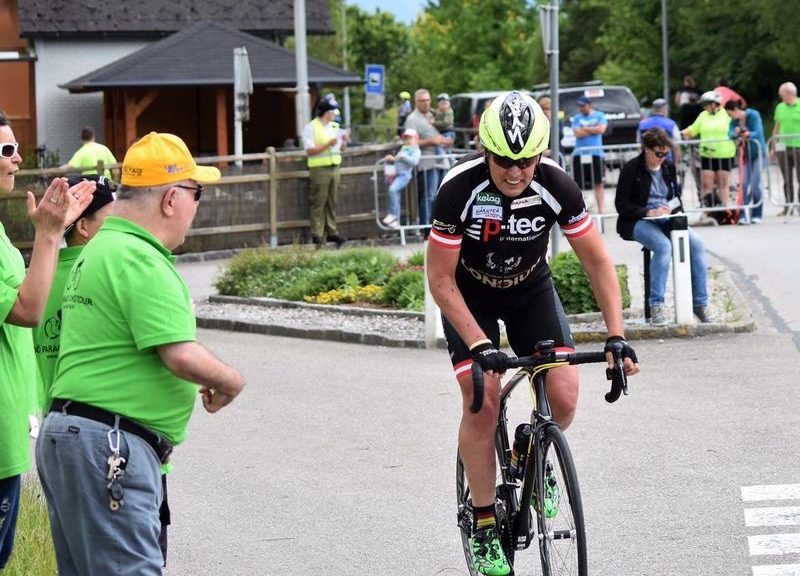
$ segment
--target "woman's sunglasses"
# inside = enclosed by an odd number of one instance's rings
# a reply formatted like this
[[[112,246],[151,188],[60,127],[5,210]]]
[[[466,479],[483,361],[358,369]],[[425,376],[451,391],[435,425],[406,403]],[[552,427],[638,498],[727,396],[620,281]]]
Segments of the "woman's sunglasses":
[[[497,165],[503,169],[509,169],[513,166],[517,166],[522,170],[527,168],[536,162],[537,156],[527,158],[513,159],[491,153],[491,155]]]
[[[0,143],[0,157],[8,159],[12,158],[16,153],[19,147],[19,143]]]
[[[666,158],[669,154],[669,152],[660,152],[656,150],[652,149],[650,149],[651,151],[656,157],[661,159]]]

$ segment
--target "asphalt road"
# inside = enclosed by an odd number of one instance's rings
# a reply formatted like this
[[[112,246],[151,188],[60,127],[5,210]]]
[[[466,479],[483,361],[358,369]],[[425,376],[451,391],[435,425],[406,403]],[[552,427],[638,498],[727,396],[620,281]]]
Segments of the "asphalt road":
[[[458,391],[444,351],[393,349],[201,330],[200,339],[225,360],[241,368],[249,383],[245,393],[219,415],[207,415],[198,406],[187,442],[176,450],[170,489],[173,518],[168,575],[435,575],[466,574],[455,517],[454,460],[460,401]],[[800,343],[800,266],[796,252],[800,244],[800,218],[778,219],[770,209],[766,222],[757,226],[702,228],[709,250],[730,268],[759,325],[754,333],[676,340],[635,342],[643,372],[631,381],[631,395],[610,406],[602,398],[606,388],[600,367],[582,367],[582,392],[578,415],[568,435],[577,464],[586,511],[591,575],[800,575],[800,510],[800,463],[797,458],[800,403],[797,392]],[[181,266],[196,297],[202,294],[207,263]],[[638,260],[638,247],[605,234],[617,259]],[[782,508],[783,525],[757,525],[745,515]],[[518,393],[510,422],[526,420],[526,396]],[[751,486],[763,486],[766,500],[751,500]],[[789,485],[782,500],[770,486]]]

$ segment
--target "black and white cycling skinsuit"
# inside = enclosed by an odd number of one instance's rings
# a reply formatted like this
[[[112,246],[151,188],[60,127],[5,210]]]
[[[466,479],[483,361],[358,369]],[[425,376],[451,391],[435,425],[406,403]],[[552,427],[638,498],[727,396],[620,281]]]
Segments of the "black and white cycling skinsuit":
[[[492,183],[483,153],[473,153],[462,158],[445,176],[434,202],[432,229],[428,240],[441,248],[459,250],[459,260],[456,271],[456,283],[476,321],[496,346],[500,345],[498,319],[504,320],[510,345],[518,356],[533,354],[535,342],[552,339],[560,350],[574,350],[574,344],[562,305],[554,289],[546,257],[551,227],[557,223],[568,238],[577,238],[590,231],[594,226],[577,185],[553,160],[543,157],[528,188],[517,198],[505,197]],[[472,363],[468,347],[444,316],[444,329],[450,355],[457,377],[469,372]]]

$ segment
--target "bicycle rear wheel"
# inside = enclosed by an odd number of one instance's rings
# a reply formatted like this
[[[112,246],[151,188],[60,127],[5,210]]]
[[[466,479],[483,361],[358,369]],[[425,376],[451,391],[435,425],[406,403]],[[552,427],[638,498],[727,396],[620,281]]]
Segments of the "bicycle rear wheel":
[[[470,576],[484,576],[474,569],[470,538],[473,534],[473,508],[471,495],[463,463],[458,454],[456,464],[457,519],[462,541],[462,546]],[[506,505],[498,493],[495,503],[497,526],[502,545],[509,562],[513,562],[514,550],[511,543],[510,529],[506,511]]]
[[[543,576],[588,576],[585,528],[580,492],[574,464],[568,445],[562,431],[556,426],[548,426],[544,432],[539,458],[544,472],[544,487],[536,496],[539,521],[539,544]]]

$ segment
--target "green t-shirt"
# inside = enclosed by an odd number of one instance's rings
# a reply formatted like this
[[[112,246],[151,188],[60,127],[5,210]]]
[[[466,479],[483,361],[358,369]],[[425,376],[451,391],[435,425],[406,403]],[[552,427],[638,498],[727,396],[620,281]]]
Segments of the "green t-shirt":
[[[699,137],[701,141],[700,146],[700,156],[708,158],[733,158],[736,153],[736,145],[729,137],[730,117],[724,109],[719,109],[714,115],[705,110],[699,114],[696,120],[687,129],[694,138]],[[717,142],[708,142],[710,140]]]
[[[33,336],[34,348],[39,369],[40,383],[38,394],[38,405],[43,413],[48,407],[50,402],[49,390],[53,380],[59,350],[62,313],[62,302],[65,282],[75,262],[83,249],[83,245],[60,249],[55,276],[45,310],[40,324],[33,329]]]
[[[775,122],[779,123],[779,135],[800,135],[800,101],[796,101],[792,106],[788,105],[782,102],[777,105],[775,110],[774,117]],[[789,147],[800,147],[800,137],[796,138],[785,138],[781,137],[777,141],[778,144],[784,144]]]
[[[88,142],[76,151],[68,163],[75,168],[80,169],[82,174],[87,175],[92,175],[97,174],[96,167],[99,161],[103,162],[105,166],[116,164],[116,160],[111,151],[105,145],[95,142]],[[112,178],[111,171],[106,169],[103,174],[108,178]]]
[[[0,480],[26,472],[30,467],[30,460],[28,436],[28,415],[34,413],[36,375],[34,352],[30,328],[15,326],[5,321],[18,298],[18,289],[25,277],[25,266],[21,254],[11,243],[7,237],[2,223],[0,223],[0,316],[3,320],[0,330]]]
[[[67,278],[63,298],[61,341],[55,380],[51,388],[52,397],[82,402],[125,416],[161,433],[176,445],[184,440],[198,390],[197,386],[174,375],[161,360],[156,347],[165,344],[196,340],[196,324],[188,289],[174,265],[174,256],[147,230],[125,219],[108,217],[96,236],[85,246]]]

